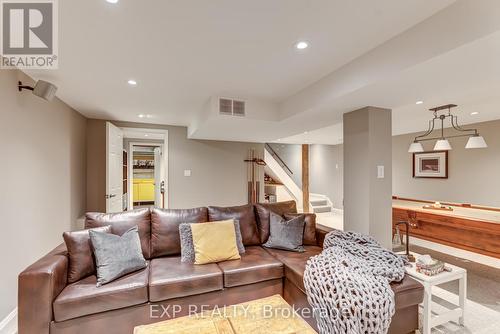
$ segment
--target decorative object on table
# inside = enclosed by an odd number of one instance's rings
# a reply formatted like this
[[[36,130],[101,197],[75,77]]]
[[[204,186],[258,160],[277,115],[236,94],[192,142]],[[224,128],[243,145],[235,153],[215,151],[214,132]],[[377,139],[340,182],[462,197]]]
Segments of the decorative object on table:
[[[445,270],[445,266],[444,262],[434,259],[429,255],[422,255],[418,257],[416,264],[416,271],[420,273],[422,273],[428,276],[433,276],[438,274],[444,271]]]
[[[248,203],[251,204],[260,203],[260,181],[258,181],[263,172],[263,168],[266,164],[262,157],[258,157],[254,149],[250,149],[248,154],[248,158],[243,161],[248,164],[247,171],[248,197]]]
[[[433,151],[429,152],[413,153],[413,178],[448,178],[448,151]]]
[[[449,104],[441,106],[428,109],[433,112],[433,117],[429,122],[428,130],[423,135],[416,136],[408,151],[410,153],[415,153],[424,152],[421,142],[433,140],[437,140],[434,147],[434,151],[447,151],[453,149],[447,138],[464,137],[469,137],[468,141],[465,147],[466,149],[481,148],[486,148],[487,145],[483,137],[479,135],[478,129],[466,129],[458,125],[458,116],[452,114],[451,109],[458,106],[454,104]],[[449,136],[444,136],[444,121],[449,117],[452,128],[459,134],[453,134]],[[433,137],[427,138],[435,131],[435,123],[438,119],[441,122],[440,137]]]
[[[324,249],[319,255],[312,257],[308,260],[304,274],[304,284],[310,305],[317,310],[328,310],[329,316],[318,316],[316,320],[320,333],[387,333],[395,308],[394,293],[390,286],[390,282],[401,281],[405,274],[405,262],[402,257],[382,247],[374,238],[354,232],[346,232],[335,230],[326,235],[324,242]]]
[[[399,246],[399,247],[404,244],[405,246],[405,255],[408,261],[411,262],[415,262],[415,258],[409,251],[409,229],[410,225],[408,221],[400,221],[395,224],[396,232],[396,233],[393,238],[393,250]],[[401,242],[401,238],[400,234],[399,225],[403,225],[402,224],[406,226],[405,230],[406,238],[406,242],[404,243]],[[398,242],[399,239],[399,244]]]
[[[392,247],[393,251],[397,251],[396,249],[400,248],[403,245],[401,237],[400,230],[399,226],[395,226],[395,232],[392,241]]]
[[[447,206],[443,205],[439,202],[434,202],[436,203],[432,204],[423,205],[422,209],[440,210],[449,211],[453,211],[453,209],[451,206]]]

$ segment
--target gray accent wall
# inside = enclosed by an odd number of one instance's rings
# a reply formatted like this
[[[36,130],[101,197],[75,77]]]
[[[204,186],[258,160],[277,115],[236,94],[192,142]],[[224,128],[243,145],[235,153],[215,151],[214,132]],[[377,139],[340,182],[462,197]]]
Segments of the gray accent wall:
[[[392,202],[391,198],[392,182],[391,169],[392,165],[391,110],[373,107],[367,107],[343,114],[343,123],[344,143],[343,147],[344,165],[344,229],[371,235],[384,247],[390,248],[391,244],[392,216]],[[385,170],[385,175],[382,179],[377,177],[377,166],[383,166]]]
[[[325,195],[329,197],[334,208],[343,209],[343,145],[327,145],[315,144],[310,146],[309,154],[310,152],[310,192]]]
[[[0,322],[17,306],[17,275],[32,263],[63,242],[62,233],[75,228],[78,220],[85,212],[86,144],[85,138],[86,118],[57,98],[50,102],[35,96],[29,91],[18,92],[17,85],[19,79],[26,85],[34,84],[30,77],[17,70],[0,70],[0,151],[2,155],[0,162],[1,185],[0,190],[0,219],[2,226],[0,237],[0,248],[2,273],[0,277]]]
[[[417,133],[393,136],[393,194],[398,196],[417,199],[423,199],[435,201],[446,201],[500,207],[500,120],[469,124],[464,128],[477,128],[488,144],[488,148],[480,149],[464,149],[468,138],[450,138],[452,149],[449,153],[449,179],[425,179],[412,177],[412,154],[408,153],[408,148]],[[435,141],[423,142],[424,149],[431,151]],[[450,133],[449,128],[445,133]]]

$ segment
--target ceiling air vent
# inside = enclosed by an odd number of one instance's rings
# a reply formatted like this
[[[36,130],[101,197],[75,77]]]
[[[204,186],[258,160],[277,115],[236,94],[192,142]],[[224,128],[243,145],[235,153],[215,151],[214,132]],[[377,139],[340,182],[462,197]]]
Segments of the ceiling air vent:
[[[242,101],[233,100],[233,115],[236,116],[245,116],[245,103],[246,102]]]
[[[245,116],[245,102],[243,101],[235,100],[227,98],[220,98],[219,101],[219,113],[223,115],[241,116]]]
[[[232,102],[234,102],[230,99],[220,98],[219,101],[219,110],[220,114],[228,115],[232,115]]]

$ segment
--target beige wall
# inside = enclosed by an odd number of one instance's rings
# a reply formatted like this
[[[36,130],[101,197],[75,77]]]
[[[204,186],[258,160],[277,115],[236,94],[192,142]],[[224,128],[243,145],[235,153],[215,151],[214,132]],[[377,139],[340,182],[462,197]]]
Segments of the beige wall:
[[[106,126],[104,121],[88,119],[87,122],[86,136],[87,150],[86,172],[87,170],[86,185],[86,211],[105,212],[106,208],[105,196],[106,192]]]
[[[17,275],[27,266],[62,242],[62,233],[75,227],[77,218],[83,214],[85,209],[85,133],[86,121],[84,117],[56,98],[52,103],[45,101],[33,95],[28,91],[18,92],[17,87],[18,79],[29,85],[32,81],[21,72],[13,70],[0,70],[0,152],[2,152],[0,163],[0,220],[2,227],[0,238],[1,269],[0,282],[0,321],[17,306]]]
[[[393,137],[393,195],[411,198],[439,201],[447,201],[468,203],[500,207],[500,120],[487,122],[479,123],[466,126],[466,128],[477,127],[481,134],[485,139],[489,147],[484,149],[464,149],[468,138],[454,138],[449,140],[453,148],[449,153],[449,179],[424,179],[412,177],[412,155],[406,151],[416,134],[402,135]],[[423,142],[424,150],[432,150],[435,141]]]
[[[211,205],[222,206],[239,205],[247,203],[247,167],[243,161],[247,156],[248,149],[254,148],[258,151],[263,152],[263,144],[215,141],[199,140],[192,140],[187,138],[187,127],[155,125],[113,121],[115,125],[122,127],[135,127],[164,129],[168,130],[169,141],[168,154],[169,163],[168,192],[168,202],[170,208],[186,208]],[[95,169],[102,169],[105,164],[105,156],[97,152],[95,146],[89,146],[89,155],[87,187],[91,189],[101,187],[96,183],[101,181],[94,181],[91,176],[96,173]],[[100,197],[99,192],[94,192],[88,196],[88,210],[105,207],[104,196]],[[96,120],[89,120],[89,124],[94,123],[94,126],[89,126],[87,136],[96,138],[100,138],[100,134],[94,133],[100,130],[104,121]],[[185,177],[183,172],[187,169],[192,170],[192,177]],[[101,147],[105,147],[105,138],[101,140]],[[97,159],[91,162],[90,157]]]

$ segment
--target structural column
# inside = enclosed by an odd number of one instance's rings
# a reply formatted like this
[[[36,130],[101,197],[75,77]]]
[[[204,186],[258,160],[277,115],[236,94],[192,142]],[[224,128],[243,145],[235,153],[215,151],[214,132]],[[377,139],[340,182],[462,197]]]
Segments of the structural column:
[[[392,217],[392,133],[391,110],[373,107],[366,107],[361,109],[347,113],[343,115],[343,132],[344,142],[343,146],[344,164],[344,230],[350,230],[371,235],[380,242],[382,246],[391,249]]]
[[[307,144],[303,144],[302,147],[302,182],[303,204],[303,212],[308,214],[309,210],[309,196],[310,198],[309,191],[309,145]]]

